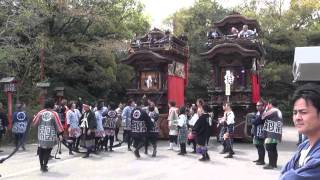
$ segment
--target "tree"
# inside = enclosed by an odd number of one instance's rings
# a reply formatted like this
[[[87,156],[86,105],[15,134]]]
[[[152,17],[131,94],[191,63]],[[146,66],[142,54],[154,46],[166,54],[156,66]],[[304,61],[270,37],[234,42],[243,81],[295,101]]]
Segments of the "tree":
[[[73,99],[78,96],[82,96],[92,99],[99,97],[107,97],[112,92],[112,88],[117,84],[119,93],[123,95],[123,86],[128,84],[132,72],[130,69],[118,64],[117,54],[120,48],[121,52],[126,47],[125,40],[132,38],[136,32],[145,33],[150,27],[148,20],[142,13],[143,8],[142,4],[135,0],[99,1],[86,0],[82,1],[72,1],[64,0],[60,1],[42,0],[17,0],[13,1],[5,0],[0,0],[0,67],[2,76],[16,76],[20,81],[20,87],[19,92],[23,95],[32,95],[34,100],[34,87],[35,83],[40,81],[39,73],[40,69],[39,50],[44,49],[45,65],[45,72],[46,80],[51,82],[53,86],[58,85],[66,86],[69,91],[66,91],[66,96]],[[122,81],[117,82],[118,75],[128,77],[122,77]],[[114,97],[122,97],[115,94]]]

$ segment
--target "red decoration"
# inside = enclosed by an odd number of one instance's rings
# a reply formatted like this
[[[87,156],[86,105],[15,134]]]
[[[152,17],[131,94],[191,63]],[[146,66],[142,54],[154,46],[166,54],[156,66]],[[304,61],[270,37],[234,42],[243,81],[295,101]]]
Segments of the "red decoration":
[[[252,101],[253,103],[257,103],[260,99],[260,85],[258,75],[254,73],[253,72],[251,76],[252,84]]]
[[[177,102],[176,103],[176,107],[180,107],[184,105],[184,95],[185,83],[185,79],[177,76],[173,76],[169,75],[168,78],[167,83],[168,81],[168,102],[173,101]]]

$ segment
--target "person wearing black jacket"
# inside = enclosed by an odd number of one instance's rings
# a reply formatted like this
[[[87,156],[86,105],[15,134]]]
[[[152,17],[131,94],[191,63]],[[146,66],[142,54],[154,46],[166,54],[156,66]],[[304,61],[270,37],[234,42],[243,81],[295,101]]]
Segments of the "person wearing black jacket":
[[[252,161],[256,163],[256,165],[264,165],[265,163],[264,158],[265,160],[265,152],[264,141],[265,139],[263,133],[264,120],[262,120],[262,115],[264,111],[265,107],[265,103],[261,100],[257,102],[256,107],[257,111],[255,115],[251,120],[251,122],[253,126],[253,143],[256,147],[258,152],[258,159],[254,161]]]
[[[147,111],[148,115],[149,116],[152,123],[152,125],[149,130],[147,136],[147,141],[145,145],[145,152],[148,152],[148,147],[150,141],[151,145],[152,143],[153,149],[152,157],[156,157],[157,149],[157,141],[159,134],[159,125],[158,127],[159,113],[155,111],[155,106],[154,104],[150,104]]]
[[[224,147],[223,152],[222,150],[221,154],[228,152],[228,155],[223,158],[233,158],[234,153],[235,154],[233,150],[233,136],[234,132],[235,116],[234,112],[232,110],[230,103],[226,102],[223,106],[224,112],[224,116],[221,118],[219,118],[219,123],[222,124],[223,124],[222,131],[220,132],[223,137],[223,139],[222,143]]]
[[[199,114],[199,118],[195,124],[192,130],[193,134],[195,134],[196,138],[195,138],[197,145],[197,153],[201,154],[202,156],[202,158],[198,160],[201,161],[209,161],[210,159],[206,145],[207,137],[209,133],[210,129],[209,130],[209,125],[208,121],[209,117],[208,111],[209,107],[207,105],[203,105],[202,110],[200,113],[199,111],[197,112],[202,114]]]
[[[139,152],[140,148],[144,146],[145,144],[147,135],[150,130],[152,126],[152,122],[147,112],[141,109],[141,102],[137,102],[137,107],[136,107],[132,110],[131,117],[131,136],[133,139],[135,151],[134,149],[134,155],[138,158],[140,158],[140,156]]]
[[[83,104],[84,113],[80,119],[81,119],[81,124],[80,126],[82,130],[82,134],[83,138],[80,138],[85,141],[84,143],[87,150],[86,155],[82,158],[88,158],[90,153],[92,152],[95,146],[95,130],[97,126],[96,120],[95,118],[95,114],[91,111],[89,106],[85,104]]]

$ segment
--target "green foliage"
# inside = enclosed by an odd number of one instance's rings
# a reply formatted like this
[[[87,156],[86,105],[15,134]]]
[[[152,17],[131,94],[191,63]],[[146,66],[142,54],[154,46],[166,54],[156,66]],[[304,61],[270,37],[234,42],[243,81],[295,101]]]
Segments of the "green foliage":
[[[17,99],[26,98],[21,96],[28,94],[27,90],[37,92],[35,88],[36,82],[47,80],[51,82],[53,87],[57,85],[66,87],[66,97],[72,99],[81,96],[85,99],[92,100],[99,97],[106,97],[110,96],[112,91],[115,100],[120,100],[125,91],[124,87],[128,85],[133,71],[118,63],[117,54],[119,48],[125,45],[124,40],[132,38],[136,32],[141,33],[145,33],[150,27],[148,20],[142,13],[143,5],[136,0],[98,1],[87,0],[83,1],[64,1],[26,0],[20,1],[0,0],[0,62],[1,76],[16,76],[19,80],[20,90]],[[44,51],[45,79],[40,80],[40,60],[39,55],[42,48]],[[35,102],[36,96],[31,96],[27,101]],[[117,83],[117,88],[112,87]],[[49,94],[53,95],[54,91]],[[120,77],[121,81],[117,81]]]

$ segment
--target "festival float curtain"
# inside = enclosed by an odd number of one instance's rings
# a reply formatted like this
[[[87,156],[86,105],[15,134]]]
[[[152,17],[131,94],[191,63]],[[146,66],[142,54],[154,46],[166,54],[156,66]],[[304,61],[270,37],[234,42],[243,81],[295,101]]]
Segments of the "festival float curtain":
[[[258,75],[256,73],[252,73],[251,77],[252,85],[252,101],[253,103],[257,103],[260,99],[260,87]]]
[[[169,75],[168,78],[168,102],[173,101],[177,102],[176,103],[176,107],[180,107],[184,105],[184,95],[185,83],[185,79],[181,77],[175,76],[173,76]]]

